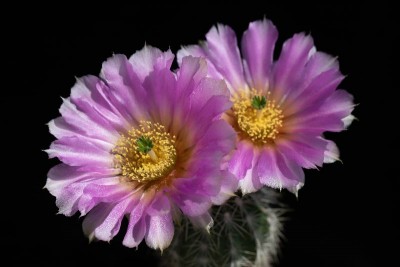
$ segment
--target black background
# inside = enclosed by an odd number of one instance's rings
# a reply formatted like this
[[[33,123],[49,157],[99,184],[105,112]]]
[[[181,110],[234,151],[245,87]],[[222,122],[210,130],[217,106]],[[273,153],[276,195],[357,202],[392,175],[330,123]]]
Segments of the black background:
[[[203,38],[211,26],[219,22],[232,26],[240,37],[250,21],[261,19],[265,16],[274,22],[280,34],[277,46],[278,53],[284,40],[301,31],[311,33],[318,49],[339,57],[342,72],[348,76],[340,86],[353,94],[358,105],[354,113],[359,119],[346,132],[328,135],[340,146],[343,164],[326,165],[319,171],[306,171],[306,186],[300,191],[298,200],[284,191],[285,199],[295,210],[285,229],[286,236],[278,266],[387,266],[392,259],[398,264],[399,221],[395,219],[399,201],[399,176],[395,174],[397,157],[389,153],[398,153],[396,141],[398,134],[390,125],[398,125],[396,114],[398,100],[393,97],[395,72],[394,65],[394,40],[398,35],[390,7],[384,3],[366,5],[334,4],[255,4],[245,1],[240,5],[201,2],[190,4],[163,4],[120,6],[100,6],[84,9],[80,6],[25,6],[21,9],[10,10],[12,19],[3,19],[3,60],[1,109],[3,144],[3,164],[2,211],[1,220],[4,225],[0,250],[16,264],[51,264],[61,266],[82,263],[93,265],[156,266],[157,258],[143,244],[138,251],[121,246],[122,233],[109,243],[101,242],[89,244],[81,230],[82,218],[56,215],[55,199],[43,188],[47,172],[58,160],[48,160],[44,150],[54,138],[48,133],[46,123],[57,116],[62,97],[67,97],[76,77],[99,73],[102,62],[114,53],[130,55],[143,47],[144,43],[176,52],[182,44],[192,44]]]

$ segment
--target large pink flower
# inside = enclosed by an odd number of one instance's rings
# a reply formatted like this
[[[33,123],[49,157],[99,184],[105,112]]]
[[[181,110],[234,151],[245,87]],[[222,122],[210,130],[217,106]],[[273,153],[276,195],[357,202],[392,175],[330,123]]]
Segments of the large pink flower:
[[[60,213],[70,216],[78,211],[84,216],[83,229],[90,239],[109,241],[119,232],[122,220],[125,215],[129,218],[129,223],[123,242],[124,246],[135,247],[145,238],[147,245],[153,248],[165,249],[170,243],[174,232],[173,220],[183,214],[199,225],[208,226],[212,221],[207,211],[213,203],[221,204],[237,186],[237,182],[229,172],[220,170],[221,159],[234,148],[235,132],[220,116],[231,107],[228,90],[224,81],[206,77],[207,67],[204,59],[189,57],[183,58],[180,70],[176,74],[169,70],[174,57],[170,51],[163,53],[158,49],[147,46],[129,59],[122,55],[116,55],[104,62],[100,77],[88,76],[79,79],[72,89],[70,98],[65,99],[60,109],[61,116],[49,123],[50,132],[57,138],[47,151],[50,157],[57,157],[63,162],[49,171],[46,187],[55,197]]]
[[[226,113],[226,119],[236,130],[238,134],[237,148],[234,152],[228,164],[228,169],[240,179],[241,190],[246,193],[256,191],[264,184],[276,188],[287,188],[295,193],[304,183],[304,174],[302,168],[314,168],[328,162],[332,162],[338,159],[338,150],[335,144],[322,136],[325,131],[338,132],[344,130],[352,121],[353,100],[351,95],[342,90],[336,90],[343,78],[336,59],[322,52],[317,52],[311,37],[302,33],[296,34],[284,43],[279,59],[273,62],[274,47],[279,33],[271,22],[266,19],[250,23],[242,39],[242,61],[235,34],[229,26],[219,25],[211,29],[206,36],[206,42],[201,46],[196,45],[184,47],[178,53],[178,63],[185,55],[204,56],[209,64],[209,76],[226,79],[234,106]]]

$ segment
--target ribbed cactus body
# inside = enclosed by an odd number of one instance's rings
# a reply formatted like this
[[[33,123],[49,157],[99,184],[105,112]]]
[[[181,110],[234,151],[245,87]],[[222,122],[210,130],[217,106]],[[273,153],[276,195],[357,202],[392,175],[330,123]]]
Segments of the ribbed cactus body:
[[[188,267],[195,266],[220,267],[227,266],[236,267],[247,266],[270,266],[276,258],[278,251],[281,237],[282,221],[286,208],[282,206],[282,202],[278,200],[279,194],[272,189],[264,188],[257,192],[243,196],[239,196],[233,197],[222,206],[217,206],[212,209],[212,215],[214,223],[209,232],[195,228],[189,221],[182,221],[181,226],[176,227],[177,231],[173,242],[162,258],[162,262],[163,266]]]

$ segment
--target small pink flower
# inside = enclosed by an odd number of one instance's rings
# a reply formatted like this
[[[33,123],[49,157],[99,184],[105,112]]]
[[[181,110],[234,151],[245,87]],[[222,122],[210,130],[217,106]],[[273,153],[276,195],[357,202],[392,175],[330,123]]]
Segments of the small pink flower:
[[[279,33],[271,22],[266,19],[250,23],[248,30],[244,32],[241,45],[243,60],[237,45],[236,35],[230,27],[221,25],[212,28],[208,33],[202,46],[192,46],[184,47],[178,53],[178,63],[184,56],[191,55],[205,57],[209,66],[208,74],[213,77],[225,79],[231,92],[232,108],[226,112],[225,118],[234,127],[238,134],[237,148],[228,162],[228,168],[240,181],[241,190],[245,193],[256,191],[264,185],[276,188],[286,188],[296,193],[304,183],[304,174],[302,168],[314,168],[337,160],[339,156],[338,150],[334,142],[324,139],[323,132],[338,132],[344,130],[352,121],[353,97],[343,90],[336,90],[343,78],[336,59],[324,53],[316,51],[311,37],[302,33],[296,34],[284,43],[279,59],[273,62],[274,47]]]
[[[49,171],[46,187],[55,198],[60,213],[70,216],[78,211],[86,216],[83,223],[83,231],[91,239],[110,241],[119,231],[123,217],[127,215],[129,222],[123,242],[126,247],[137,247],[144,238],[149,247],[161,250],[169,246],[174,234],[173,220],[179,217],[182,213],[195,223],[206,226],[213,222],[207,212],[213,203],[221,204],[237,186],[237,181],[229,172],[220,170],[221,159],[234,148],[235,132],[220,116],[232,106],[224,81],[206,77],[207,67],[203,58],[183,57],[180,69],[176,74],[169,70],[174,57],[170,51],[164,53],[153,47],[146,46],[128,59],[123,55],[115,55],[104,62],[100,77],[88,76],[79,79],[71,91],[71,96],[65,100],[60,109],[61,116],[49,123],[50,132],[57,138],[47,151],[51,158],[56,157],[63,162]]]

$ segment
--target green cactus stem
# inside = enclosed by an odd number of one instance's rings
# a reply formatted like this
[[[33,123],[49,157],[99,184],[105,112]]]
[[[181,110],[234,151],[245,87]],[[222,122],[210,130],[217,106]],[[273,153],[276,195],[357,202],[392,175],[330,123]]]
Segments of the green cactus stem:
[[[282,235],[282,222],[288,209],[282,203],[279,199],[279,193],[272,189],[267,188],[263,188],[255,193],[234,197],[221,206],[213,207],[211,213],[214,220],[214,225],[207,231],[195,228],[188,220],[182,220],[181,225],[176,227],[175,237],[170,247],[161,258],[163,266],[190,267],[194,266],[199,267],[221,267],[228,266],[232,267],[257,266],[264,267],[271,266],[276,259],[279,251],[279,246]]]

